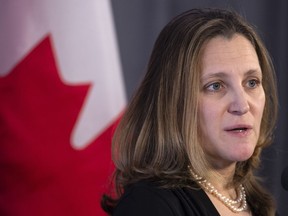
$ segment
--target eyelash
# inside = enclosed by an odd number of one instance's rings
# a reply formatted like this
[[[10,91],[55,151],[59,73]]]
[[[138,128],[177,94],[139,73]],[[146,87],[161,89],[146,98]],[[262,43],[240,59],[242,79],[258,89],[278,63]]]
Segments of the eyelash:
[[[218,82],[214,82],[209,84],[204,87],[206,90],[213,92],[219,91],[221,87],[222,89],[223,85],[222,83],[217,81]],[[214,88],[216,84],[217,85],[219,86],[218,89],[212,89],[214,85]]]
[[[211,92],[216,92],[220,91],[223,87],[225,87],[224,83],[221,81],[215,81],[217,82],[210,83],[204,86],[204,89]],[[247,87],[250,89],[254,89],[258,86],[259,86],[261,82],[260,81],[259,79],[253,78],[254,79],[249,79],[246,84],[246,88]],[[254,85],[253,86],[249,86],[249,85],[252,81]],[[214,89],[213,86],[215,87],[215,85],[217,85],[217,89]]]

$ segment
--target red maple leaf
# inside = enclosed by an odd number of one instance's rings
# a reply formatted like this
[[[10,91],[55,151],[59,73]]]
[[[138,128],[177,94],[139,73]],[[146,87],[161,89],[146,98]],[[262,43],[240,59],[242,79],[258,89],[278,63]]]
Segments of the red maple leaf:
[[[70,141],[71,133],[90,85],[68,85],[63,83],[59,77],[53,53],[51,40],[49,35],[36,47],[6,76],[0,79],[0,203],[0,215],[15,215],[43,216],[74,215],[97,216],[104,215],[100,207],[99,202],[101,195],[105,190],[107,179],[113,168],[110,156],[110,146],[112,133],[115,125],[109,127],[84,150],[79,151],[72,149]]]

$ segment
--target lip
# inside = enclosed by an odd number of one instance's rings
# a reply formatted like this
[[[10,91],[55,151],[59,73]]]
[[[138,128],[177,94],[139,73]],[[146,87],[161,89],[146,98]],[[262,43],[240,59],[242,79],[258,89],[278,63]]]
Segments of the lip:
[[[252,130],[252,126],[251,125],[243,124],[236,124],[238,125],[233,125],[229,126],[224,129],[226,133],[228,133],[230,135],[238,137],[246,137],[250,135]]]
[[[252,126],[247,124],[238,124],[236,125],[232,125],[224,128],[225,131],[229,132],[238,131],[236,130],[240,129],[238,130],[243,129],[247,130],[247,131],[252,129]]]

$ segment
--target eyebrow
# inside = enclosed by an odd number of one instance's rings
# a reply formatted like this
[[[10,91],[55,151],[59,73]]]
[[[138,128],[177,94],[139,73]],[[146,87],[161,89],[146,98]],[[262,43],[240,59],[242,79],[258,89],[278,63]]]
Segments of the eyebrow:
[[[230,74],[226,72],[214,72],[216,73],[211,73],[203,76],[202,75],[201,80],[203,80],[211,78],[224,78],[228,76]],[[262,73],[261,70],[257,69],[251,69],[246,72],[245,72],[244,76],[246,76],[257,75],[262,77]]]
[[[260,68],[260,70],[258,69],[250,69],[252,70],[248,70],[245,74],[247,76],[254,75],[258,75],[262,77],[262,72]]]

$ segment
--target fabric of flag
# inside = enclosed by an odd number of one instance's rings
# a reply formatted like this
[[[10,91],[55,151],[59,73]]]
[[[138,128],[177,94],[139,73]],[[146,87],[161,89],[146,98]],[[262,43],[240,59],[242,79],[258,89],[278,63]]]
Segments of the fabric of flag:
[[[117,47],[115,30],[110,2],[106,0],[27,0],[15,1],[5,0],[0,2],[0,186],[0,216],[61,216],[65,215],[74,216],[98,216],[105,215],[100,206],[101,195],[106,191],[109,185],[109,178],[113,170],[113,165],[110,154],[111,150],[111,139],[117,123],[126,104],[125,93]]]

